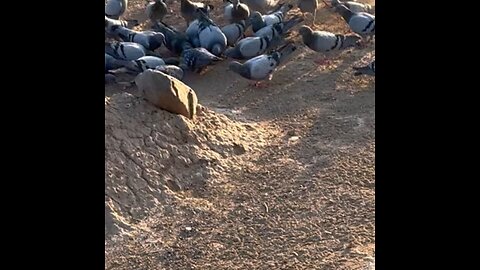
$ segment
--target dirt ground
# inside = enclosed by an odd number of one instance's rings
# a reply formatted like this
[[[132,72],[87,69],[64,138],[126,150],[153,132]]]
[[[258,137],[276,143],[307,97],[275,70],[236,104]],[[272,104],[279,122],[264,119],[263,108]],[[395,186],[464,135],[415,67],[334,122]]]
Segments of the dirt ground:
[[[312,61],[320,55],[299,44],[299,48],[285,65],[277,70],[267,88],[257,89],[249,86],[250,82],[227,70],[228,60],[215,65],[202,75],[188,73],[184,81],[196,91],[199,101],[206,109],[193,121],[158,110],[136,97],[136,90],[109,85],[105,89],[106,176],[105,269],[369,269],[374,268],[375,247],[375,80],[370,77],[354,77],[351,67],[369,61],[375,54],[374,44],[342,54],[330,66],[320,67]],[[341,18],[323,9],[323,4],[317,15],[317,29],[345,33],[349,30]],[[166,1],[173,12],[164,20],[182,30],[186,24],[175,12],[179,10],[179,1]],[[131,1],[126,17],[145,21],[144,1]],[[214,20],[223,26],[221,0],[214,0]],[[312,20],[307,14],[307,24]]]

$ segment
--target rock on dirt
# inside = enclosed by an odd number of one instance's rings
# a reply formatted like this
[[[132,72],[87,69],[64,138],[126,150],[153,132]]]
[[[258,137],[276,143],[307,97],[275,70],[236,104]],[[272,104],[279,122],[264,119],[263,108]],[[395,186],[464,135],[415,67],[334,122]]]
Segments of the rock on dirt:
[[[148,69],[135,78],[135,82],[144,98],[159,108],[166,110],[173,113],[179,114],[191,119],[195,116],[198,102],[197,96],[194,90],[179,80],[160,71]]]

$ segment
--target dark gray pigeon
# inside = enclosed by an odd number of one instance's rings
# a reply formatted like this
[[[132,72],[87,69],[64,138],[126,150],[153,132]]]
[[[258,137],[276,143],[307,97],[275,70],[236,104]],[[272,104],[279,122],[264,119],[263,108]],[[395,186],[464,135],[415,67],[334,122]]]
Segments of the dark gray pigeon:
[[[352,11],[344,5],[340,4],[340,5],[336,6],[336,10],[343,18],[348,24],[351,30],[355,33],[363,37],[363,38],[372,37],[375,33],[375,16],[368,13],[362,12],[356,13]]]
[[[105,6],[105,16],[109,17],[110,18],[117,19],[124,14],[128,6],[128,0],[108,0]]]
[[[269,54],[264,54],[251,59],[242,64],[236,61],[232,61],[229,65],[230,70],[249,80],[258,81],[266,80],[266,79],[270,81],[273,77],[273,73],[280,64],[284,62],[285,58],[295,51],[297,47],[292,43],[290,43],[283,46],[277,50]]]
[[[278,9],[278,10],[266,15],[262,15],[260,12],[256,11],[252,12],[252,14],[250,18],[251,23],[253,32],[256,32],[262,28],[268,25],[273,25],[273,24],[282,22],[286,13],[294,7],[290,4],[286,5],[282,3]]]
[[[193,48],[184,51],[181,56],[180,65],[179,65],[182,69],[187,70],[193,71],[199,73],[203,70],[208,66],[214,64],[214,63],[222,60],[223,59],[214,55],[204,48]]]
[[[197,18],[197,10],[201,10],[203,12],[208,16],[209,16],[210,11],[214,9],[214,6],[205,3],[195,2],[188,0],[181,0],[181,4],[180,8],[181,16],[185,19],[187,27],[189,26],[190,22]]]
[[[245,4],[240,2],[240,0],[223,0],[225,4],[226,3],[227,3],[224,7],[224,18],[230,23],[239,23],[239,22],[247,20],[250,16],[250,12],[249,7]]]
[[[220,56],[227,47],[227,39],[226,37],[218,26],[200,10],[197,10],[199,23],[198,31],[198,35],[201,47],[205,48],[216,56]]]
[[[178,79],[178,80],[182,80],[184,76],[184,70],[179,67],[175,65],[160,65],[162,66],[157,66],[155,69],[169,75]]]
[[[159,21],[162,21],[166,14],[168,14],[168,9],[166,4],[164,0],[154,0],[153,2],[149,2],[146,7],[146,14],[148,19],[153,23],[155,23]]]
[[[230,46],[235,46],[235,45],[239,39],[243,38],[245,36],[244,34],[247,27],[245,21],[240,21],[239,23],[235,23],[229,24],[221,28],[222,33],[223,32],[227,39],[227,45]]]
[[[132,42],[111,42],[105,41],[105,53],[110,55],[117,59],[130,61],[131,60],[135,60],[146,55],[146,49],[142,45]]]
[[[375,76],[375,59],[367,65],[359,67],[353,67],[354,70],[356,70],[354,74],[354,76],[364,75]]]
[[[193,48],[192,44],[190,43],[186,34],[179,31],[168,25],[163,22],[159,22],[154,25],[154,29],[162,33],[165,37],[165,46],[172,52],[178,55],[180,55],[184,50],[188,49]]]
[[[155,50],[165,43],[165,37],[162,33],[158,32],[150,31],[145,31],[141,32],[132,30],[124,27],[118,26],[114,26],[112,29],[113,34],[119,37],[122,41],[127,42],[134,42],[142,45],[148,50],[154,51]]]

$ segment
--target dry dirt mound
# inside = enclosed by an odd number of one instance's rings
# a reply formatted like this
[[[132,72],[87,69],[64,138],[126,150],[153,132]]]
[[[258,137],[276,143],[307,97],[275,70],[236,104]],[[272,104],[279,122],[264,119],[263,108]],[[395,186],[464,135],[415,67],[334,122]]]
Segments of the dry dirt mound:
[[[375,239],[375,86],[374,77],[352,77],[352,66],[367,63],[375,54],[375,43],[368,47],[345,52],[326,66],[318,66],[312,61],[321,55],[301,45],[289,61],[275,72],[274,78],[266,89],[252,89],[247,81],[228,71],[228,60],[218,63],[202,75],[188,73],[184,81],[195,90],[201,104],[210,108],[193,121],[159,110],[130,94],[119,94],[126,90],[114,85],[105,85],[106,159],[106,224],[105,269],[333,269],[364,270],[372,267]],[[342,18],[322,8],[317,11],[317,29],[343,33],[350,32]],[[179,1],[167,0],[171,13],[164,18],[167,23],[183,31],[185,24],[179,13]],[[145,21],[144,1],[133,0],[126,17]],[[212,15],[217,23],[224,25],[221,0],[211,0],[216,7]],[[299,37],[294,34],[293,39],[300,45]],[[300,14],[296,7],[290,14]],[[148,29],[145,23],[137,29]],[[307,15],[307,25],[312,16]],[[162,46],[159,53],[166,53]],[[122,235],[119,230],[129,231]]]
[[[137,222],[146,217],[152,208],[171,204],[178,195],[197,197],[205,196],[207,191],[206,187],[208,179],[220,180],[224,174],[238,166],[237,157],[247,153],[251,154],[263,146],[267,137],[272,135],[272,131],[266,130],[256,123],[240,123],[207,109],[203,108],[196,120],[191,121],[181,116],[157,109],[142,99],[126,93],[105,97],[105,197],[106,201],[105,218],[105,235],[109,236],[130,228]]]

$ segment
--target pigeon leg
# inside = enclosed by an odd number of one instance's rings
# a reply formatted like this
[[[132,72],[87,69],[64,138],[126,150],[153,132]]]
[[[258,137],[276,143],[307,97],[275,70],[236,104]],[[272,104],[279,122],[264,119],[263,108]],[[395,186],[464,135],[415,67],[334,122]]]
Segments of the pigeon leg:
[[[317,11],[315,8],[313,15],[312,27],[316,26],[315,22],[316,20],[316,15]]]
[[[324,0],[322,0],[324,4],[328,7],[333,7],[329,4]]]
[[[258,89],[265,89],[269,87],[269,84],[265,82],[261,81],[258,81],[252,84],[249,85],[251,86]]]

